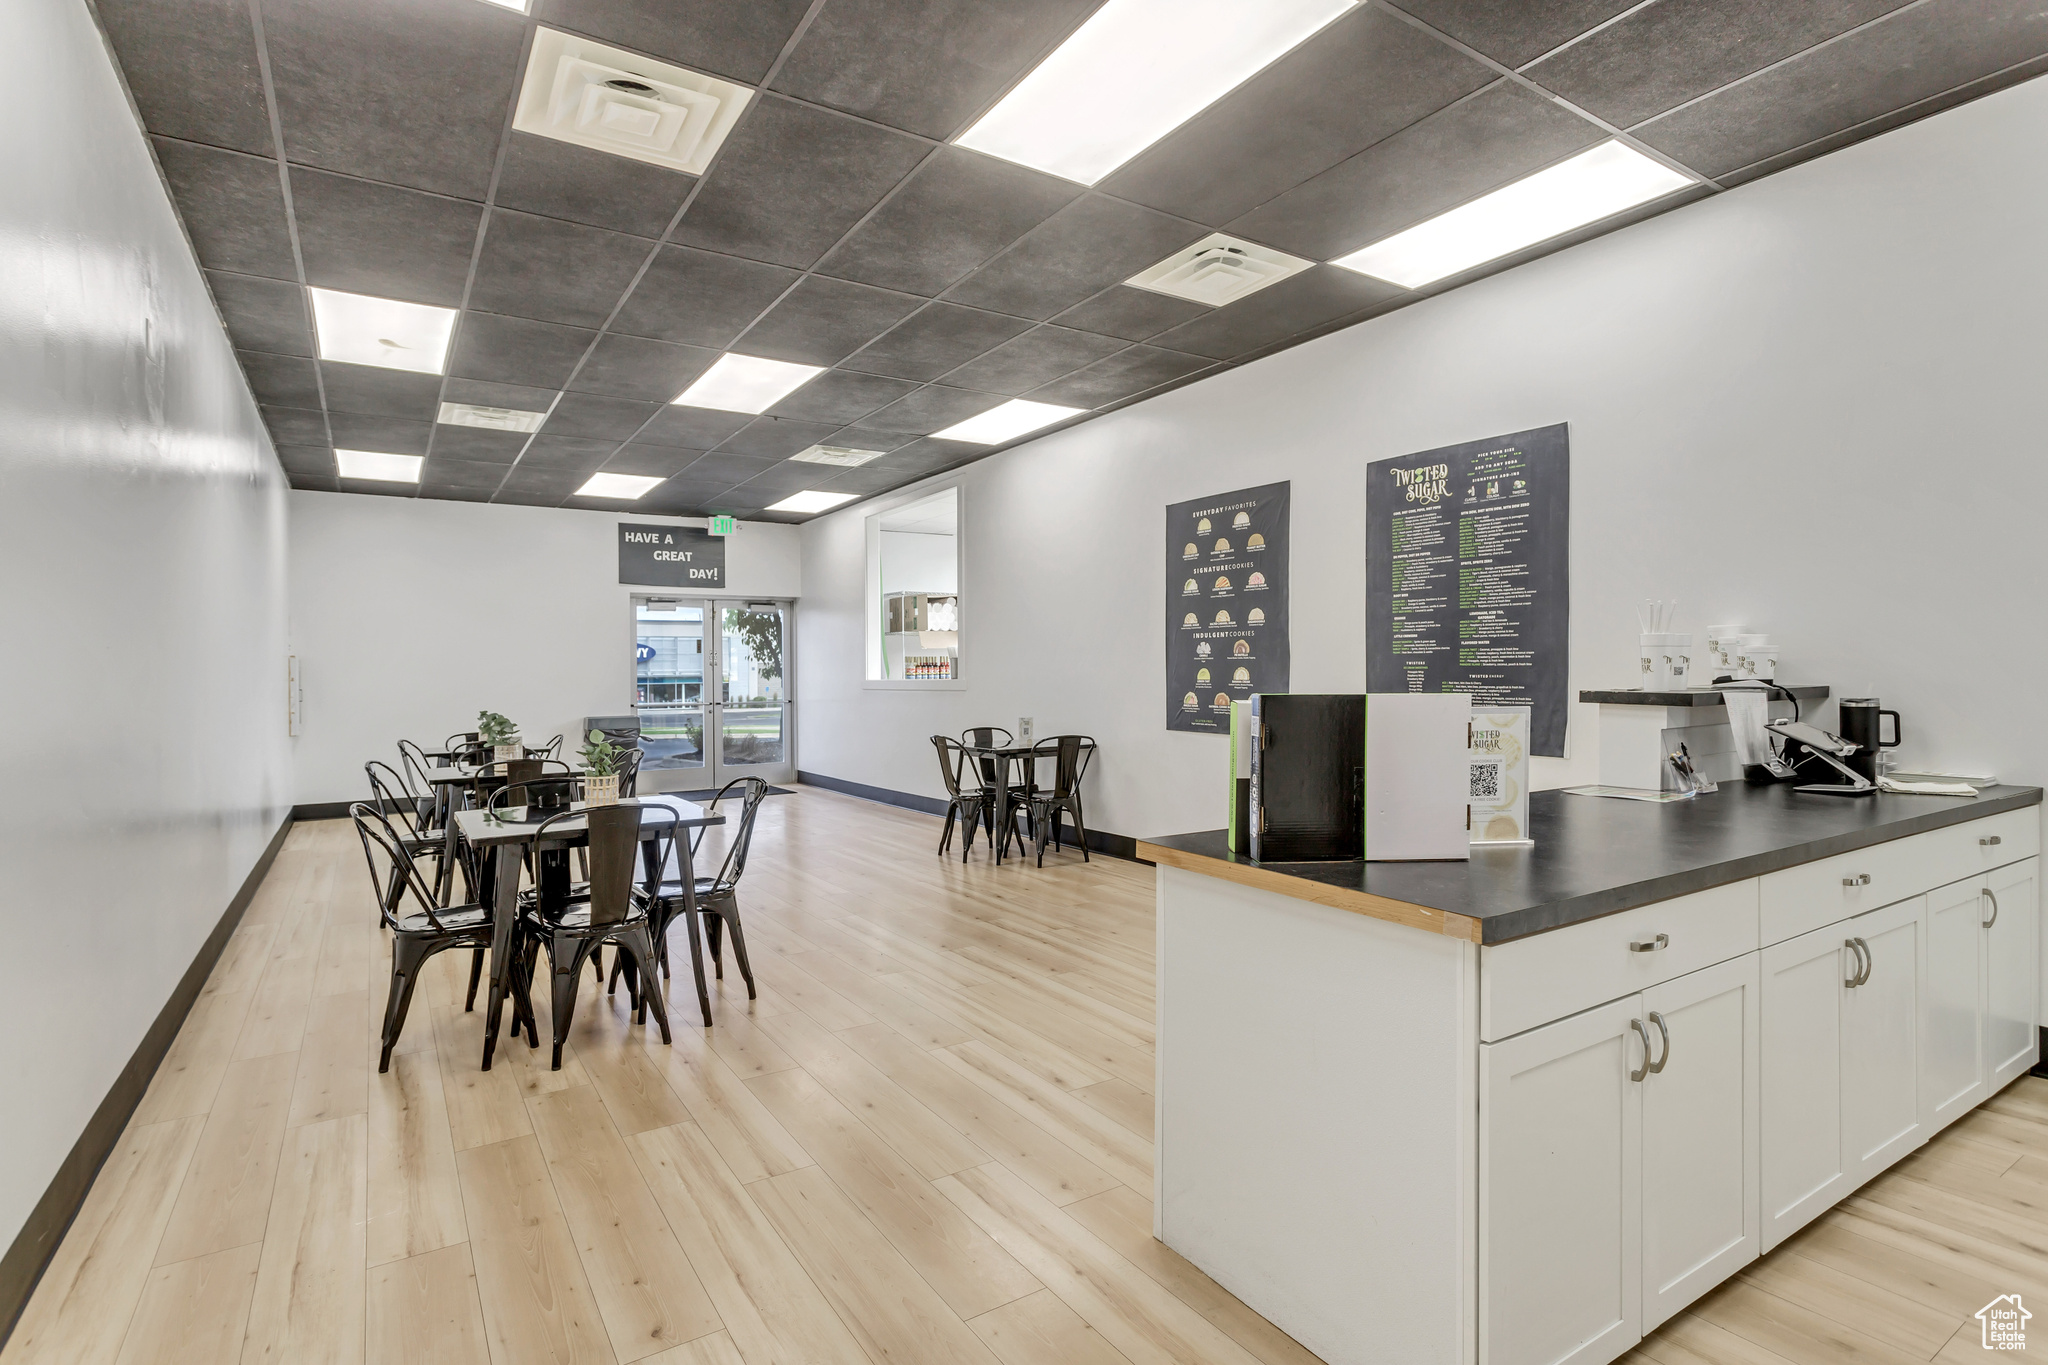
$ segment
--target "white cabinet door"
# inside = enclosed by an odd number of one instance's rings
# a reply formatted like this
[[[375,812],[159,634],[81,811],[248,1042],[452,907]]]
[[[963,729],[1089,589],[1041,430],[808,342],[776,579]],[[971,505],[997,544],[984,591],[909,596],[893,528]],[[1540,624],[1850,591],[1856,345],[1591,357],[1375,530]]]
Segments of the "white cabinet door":
[[[1643,1333],[1650,1332],[1760,1254],[1758,1181],[1759,1059],[1759,956],[1746,955],[1645,990],[1641,1006],[1659,1055],[1642,1085]]]
[[[1772,945],[1761,952],[1761,1119],[1760,1158],[1762,1250],[1767,1251],[1847,1195],[1850,1186],[1843,1166],[1841,1132],[1842,997],[1854,954],[1846,948],[1846,926],[1837,924]]]
[[[1922,1102],[1929,1136],[1988,1097],[1984,1047],[1986,933],[1982,923],[1988,912],[1981,878],[1973,878],[1932,890],[1927,897],[1927,954],[1926,1005],[1921,1034]]]
[[[1841,1136],[1848,1193],[1924,1142],[1927,1131],[1920,1112],[1919,1029],[1922,1010],[1923,937],[1927,900],[1918,897],[1856,917],[1837,928],[1858,946],[1851,954],[1850,978],[1859,983],[1842,991]]]
[[[1641,1339],[1641,1083],[1630,1078],[1646,1067],[1639,996],[1631,996],[1479,1049],[1482,1114],[1480,1133],[1480,1359],[1483,1365],[1607,1365]]]
[[[2038,967],[2038,859],[2029,859],[1983,876],[1986,929],[1987,992],[1986,1009],[1988,1093],[1994,1093],[2037,1061],[2036,974]]]

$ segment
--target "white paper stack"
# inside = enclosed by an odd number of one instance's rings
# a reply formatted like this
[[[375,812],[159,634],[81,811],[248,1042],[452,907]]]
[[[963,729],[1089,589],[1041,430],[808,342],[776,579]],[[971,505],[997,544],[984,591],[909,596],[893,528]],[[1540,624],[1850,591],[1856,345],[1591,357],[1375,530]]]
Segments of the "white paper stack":
[[[1471,706],[1466,694],[1383,693],[1367,695],[1366,728],[1365,858],[1370,861],[1469,859],[1471,842],[1467,824]]]

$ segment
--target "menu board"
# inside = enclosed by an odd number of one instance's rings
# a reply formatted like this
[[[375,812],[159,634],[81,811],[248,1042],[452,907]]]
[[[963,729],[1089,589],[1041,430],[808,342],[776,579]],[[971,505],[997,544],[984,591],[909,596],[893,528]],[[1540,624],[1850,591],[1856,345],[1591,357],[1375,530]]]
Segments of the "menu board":
[[[1370,692],[1467,692],[1475,709],[1527,705],[1531,710],[1529,749],[1535,755],[1562,756],[1567,716],[1569,448],[1565,423],[1369,463],[1367,489],[1368,537],[1367,681]]]
[[[1288,584],[1289,484],[1282,482],[1171,505],[1166,513],[1166,668],[1168,729],[1229,734],[1232,704],[1259,692],[1287,692],[1289,685]]]

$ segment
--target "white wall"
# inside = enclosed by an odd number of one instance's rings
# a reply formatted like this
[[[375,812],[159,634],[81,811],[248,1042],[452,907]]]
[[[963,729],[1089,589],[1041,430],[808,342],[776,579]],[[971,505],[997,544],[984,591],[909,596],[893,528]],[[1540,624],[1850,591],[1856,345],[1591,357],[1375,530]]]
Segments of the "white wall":
[[[365,760],[396,762],[395,742],[404,737],[427,743],[473,727],[477,712],[486,708],[506,714],[533,740],[575,734],[586,715],[629,713],[633,695],[631,595],[654,590],[618,584],[617,523],[701,524],[648,515],[292,491],[292,650],[300,657],[306,714],[296,748],[299,804],[363,799]],[[800,537],[792,526],[744,521],[728,542],[727,596],[788,599],[800,591]]]
[[[1090,815],[1100,829],[1140,836],[1220,826],[1224,739],[1164,730],[1163,506],[1274,479],[1293,480],[1293,689],[1364,688],[1364,469],[1371,460],[1568,420],[1573,454],[1571,688],[1630,685],[1637,598],[1680,598],[1680,629],[1737,620],[1778,639],[1787,680],[1821,682],[1904,711],[1906,760],[2037,783],[2048,777],[2048,732],[2032,720],[2047,672],[2039,549],[2048,498],[2047,268],[2043,267],[2048,81],[2037,80],[1687,208],[991,458],[964,469],[966,689],[913,694],[861,687],[861,519],[883,503],[858,505],[806,525],[799,684],[806,771],[929,796],[940,790],[928,734],[1035,715],[1037,732],[1089,731],[1103,743]],[[1595,780],[1594,707],[1574,714],[1566,760],[1538,761],[1537,786]]]
[[[10,730],[8,819],[0,828],[0,933],[9,957],[8,1113],[0,1127],[0,1237],[12,1240],[276,830],[291,804],[285,710],[285,509],[283,476],[99,34],[78,0],[17,0],[0,7],[0,50],[32,55],[0,87],[0,429],[0,711]]]

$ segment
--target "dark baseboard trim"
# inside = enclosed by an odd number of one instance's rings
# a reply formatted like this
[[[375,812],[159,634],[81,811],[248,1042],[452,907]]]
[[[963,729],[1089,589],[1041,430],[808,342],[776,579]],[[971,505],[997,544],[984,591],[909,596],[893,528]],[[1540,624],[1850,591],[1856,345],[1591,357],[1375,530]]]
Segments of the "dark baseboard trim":
[[[106,1160],[111,1154],[206,981],[272,865],[296,819],[289,815],[280,825],[76,1142],[0,1263],[0,1347],[4,1345]]]
[[[2030,1069],[2030,1074],[2037,1076],[2048,1076],[2048,1025],[2038,1028],[2039,1038],[2041,1046],[2040,1061]]]
[[[303,804],[294,807],[291,818],[293,822],[339,819],[347,817],[350,806],[357,803],[350,801]]]
[[[864,799],[942,817],[946,812],[948,803],[939,799],[877,787],[799,770],[796,775],[797,782]],[[1136,842],[1132,837],[1090,829],[1087,840],[1090,851],[1129,861],[1136,861]],[[1069,823],[1065,827],[1070,835],[1073,827]]]

